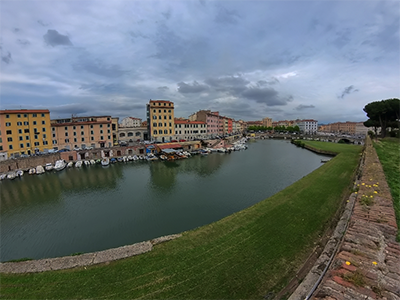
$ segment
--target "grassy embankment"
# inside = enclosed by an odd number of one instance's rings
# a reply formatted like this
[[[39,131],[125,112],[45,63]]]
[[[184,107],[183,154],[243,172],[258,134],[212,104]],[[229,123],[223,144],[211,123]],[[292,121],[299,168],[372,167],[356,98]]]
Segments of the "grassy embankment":
[[[375,141],[373,143],[383,168],[385,174],[386,180],[390,188],[395,210],[398,229],[397,237],[397,241],[400,241],[400,175],[400,140],[397,138],[384,138],[386,139]]]
[[[151,252],[105,265],[101,265],[78,269],[20,275],[1,274],[1,296],[5,298],[59,298],[94,298],[98,299],[105,298],[198,299],[239,299],[262,298],[267,294],[282,289],[308,257],[323,232],[327,229],[333,216],[343,201],[343,197],[349,194],[360,155],[361,146],[317,142],[306,142],[315,147],[340,153],[329,162],[284,190],[253,206],[214,223],[186,232],[179,239],[155,246]]]

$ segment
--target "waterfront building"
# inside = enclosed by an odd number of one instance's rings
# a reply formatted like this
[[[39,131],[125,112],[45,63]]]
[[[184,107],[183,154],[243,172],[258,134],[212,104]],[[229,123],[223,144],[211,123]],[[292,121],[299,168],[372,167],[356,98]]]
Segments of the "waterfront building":
[[[46,152],[52,148],[51,141],[50,113],[48,109],[42,110],[35,110],[21,109],[19,110],[0,110],[0,157],[3,159],[12,157],[16,158],[26,154],[27,155],[33,154],[39,152]]]
[[[315,134],[318,130],[318,121],[311,119],[306,119],[302,120],[296,119],[293,124],[288,126],[298,126],[300,130],[300,132],[307,134]]]
[[[152,141],[160,142],[164,142],[172,140],[175,134],[174,129],[174,103],[170,101],[164,100],[150,100],[146,106],[146,110],[148,127],[149,139]]]
[[[328,124],[321,126],[320,126],[319,130],[323,132],[333,133],[340,134],[362,135],[366,135],[368,131],[368,128],[364,126],[363,122],[353,122],[348,121],[344,122],[337,122]]]
[[[203,139],[207,138],[207,126],[205,122],[199,121],[192,121],[188,119],[178,118],[177,117],[174,121],[175,127],[175,132],[174,139],[178,141],[181,140],[185,140],[189,141],[199,139]]]
[[[207,136],[208,138],[212,138],[216,136],[221,134],[222,135],[220,132],[220,118],[222,121],[222,116],[219,115],[219,112],[212,112],[209,110],[201,110],[189,116],[189,120],[194,121],[198,121],[205,122],[206,124],[207,132]],[[222,130],[223,132],[223,128],[222,126]]]
[[[263,122],[261,121],[248,121],[247,120],[246,125],[247,128],[253,126],[263,126]]]
[[[118,141],[129,142],[141,141],[149,139],[148,134],[147,123],[146,125],[137,127],[119,127],[118,130]]]
[[[122,127],[140,127],[142,122],[142,119],[138,118],[131,117],[127,117],[123,119],[122,119],[119,126]]]
[[[89,147],[96,148],[112,147],[117,138],[118,122],[118,118],[113,118],[110,116],[93,116],[91,117],[74,117],[62,119],[57,119],[51,120],[52,143],[54,148],[60,150],[65,148],[72,150],[75,148],[79,148],[84,149]]]

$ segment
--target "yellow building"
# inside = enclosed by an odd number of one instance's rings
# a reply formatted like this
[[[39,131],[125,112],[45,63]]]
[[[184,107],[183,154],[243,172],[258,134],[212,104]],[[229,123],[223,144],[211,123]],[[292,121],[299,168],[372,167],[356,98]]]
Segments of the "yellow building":
[[[19,110],[0,110],[0,152],[4,157],[5,151],[8,157],[18,157],[26,154],[30,155],[40,151],[41,152],[52,149],[51,138],[50,113],[49,110],[34,110],[23,109]]]
[[[166,142],[172,140],[175,134],[174,127],[174,103],[170,101],[162,100],[150,100],[146,106],[149,136],[151,141]]]

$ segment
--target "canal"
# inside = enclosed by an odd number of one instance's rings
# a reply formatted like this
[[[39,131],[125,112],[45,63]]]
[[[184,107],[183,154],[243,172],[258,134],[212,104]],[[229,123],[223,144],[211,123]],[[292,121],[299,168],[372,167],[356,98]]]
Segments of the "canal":
[[[295,182],[320,166],[323,156],[295,146],[284,140],[257,140],[248,142],[249,149],[242,151],[237,151],[230,154],[214,153],[204,157],[199,155],[186,159],[173,162],[153,161],[135,161],[114,164],[107,167],[92,165],[80,168],[71,168],[58,172],[48,172],[42,175],[26,175],[11,181],[6,179],[0,183],[1,203],[0,210],[1,240],[0,262],[22,258],[47,258],[108,249],[142,241],[165,235],[186,231],[215,221],[246,208],[267,198]]]

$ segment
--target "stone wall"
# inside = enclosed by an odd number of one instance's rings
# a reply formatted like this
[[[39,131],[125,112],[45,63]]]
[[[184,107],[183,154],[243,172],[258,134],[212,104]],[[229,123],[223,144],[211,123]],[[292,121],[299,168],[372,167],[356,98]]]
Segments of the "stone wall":
[[[60,153],[56,153],[54,154],[49,154],[40,156],[28,157],[27,158],[9,159],[4,161],[0,161],[0,174],[9,172],[10,171],[18,170],[19,169],[26,170],[30,168],[36,167],[39,165],[45,165],[46,163],[50,163],[54,164],[55,162],[56,161],[60,159]]]

